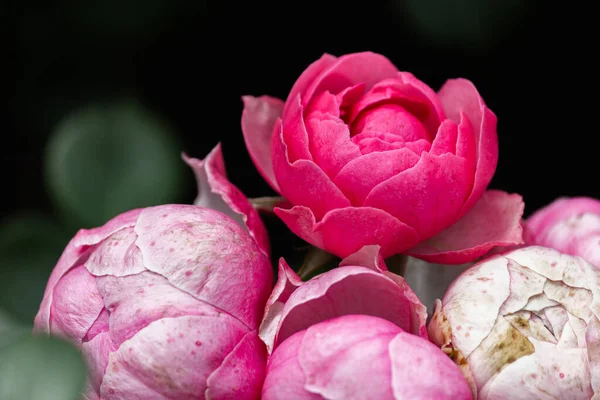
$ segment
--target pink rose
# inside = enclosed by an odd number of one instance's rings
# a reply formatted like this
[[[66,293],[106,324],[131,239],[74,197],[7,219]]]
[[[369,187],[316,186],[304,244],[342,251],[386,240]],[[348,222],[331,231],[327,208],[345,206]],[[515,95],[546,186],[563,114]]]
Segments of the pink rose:
[[[582,257],[591,263],[600,268],[600,200],[584,197],[578,197],[568,198],[564,197],[556,200],[550,204],[534,213],[525,223],[530,236],[525,240],[529,243],[553,248],[564,253]]]
[[[427,316],[426,308],[417,297],[402,277],[388,271],[382,258],[378,254],[374,257],[363,257],[367,251],[357,253],[339,263],[344,268],[335,268],[303,282],[282,258],[279,263],[278,280],[266,305],[265,316],[260,328],[260,335],[270,353],[282,342],[295,333],[319,322],[344,315],[361,314],[383,318],[394,323],[407,332],[427,338],[426,322]],[[378,249],[372,248],[368,255],[376,254]]]
[[[429,338],[455,360],[472,388],[474,399],[483,400],[508,399],[512,400],[553,399],[586,400],[600,397],[600,270],[581,258],[563,254],[553,249],[539,246],[528,246],[486,259],[469,268],[453,281],[441,300],[436,301],[434,315],[428,327]]]
[[[441,400],[471,400],[471,394],[468,386],[460,371],[442,351],[426,339],[407,333],[393,323],[377,317],[362,315],[346,315],[318,323],[295,333],[284,341],[274,352],[268,362],[266,378],[262,391],[262,400],[314,400],[323,399],[356,400],[362,399],[395,400],[405,399],[418,400],[434,399]]]
[[[264,376],[267,352],[257,333],[266,302],[272,287],[273,274],[263,236],[265,230],[248,201],[223,175],[221,154],[219,146],[203,161],[184,157],[194,167],[201,189],[196,203],[217,207],[223,212],[193,205],[166,205],[133,210],[120,215],[98,228],[79,231],[66,248],[51,275],[34,324],[36,332],[66,337],[80,348],[90,367],[85,397],[89,400],[146,399],[164,398],[177,399],[207,398],[216,399],[259,399]],[[240,224],[222,213],[231,214]]]
[[[400,72],[382,55],[366,52],[336,57],[326,54],[307,68],[297,80],[285,102],[271,97],[244,97],[245,106],[241,121],[247,148],[259,171],[272,187],[291,204],[291,208],[276,208],[275,212],[295,234],[314,245],[343,258],[368,245],[380,245],[384,256],[405,253],[432,262],[458,264],[472,260],[494,247],[522,243],[520,221],[523,209],[521,197],[494,190],[485,191],[496,169],[498,155],[496,116],[487,107],[472,83],[464,79],[449,80],[437,94],[408,72]]]

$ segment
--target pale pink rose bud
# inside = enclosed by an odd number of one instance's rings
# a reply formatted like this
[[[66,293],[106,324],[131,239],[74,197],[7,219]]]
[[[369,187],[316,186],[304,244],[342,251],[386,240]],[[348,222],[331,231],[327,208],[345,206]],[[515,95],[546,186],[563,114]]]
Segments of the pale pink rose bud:
[[[295,333],[280,344],[269,359],[266,378],[262,391],[262,400],[316,400],[320,399],[343,400],[375,399],[380,400],[430,400],[471,400],[470,389],[457,366],[435,345],[423,338],[406,332],[393,323],[381,318],[364,315],[346,315],[318,323]]]
[[[340,266],[303,282],[282,258],[279,263],[278,280],[266,306],[265,316],[260,328],[260,335],[270,353],[282,342],[297,332],[306,329],[319,322],[344,315],[355,314],[363,314],[383,318],[395,324],[407,332],[427,338],[426,322],[427,316],[426,308],[420,301],[402,277],[388,271],[380,255],[378,246],[371,246],[341,261]]]
[[[266,365],[266,348],[258,336],[258,329],[272,285],[272,270],[263,242],[256,240],[257,222],[242,226],[222,212],[194,205],[165,205],[129,211],[118,216],[99,228],[79,231],[66,248],[49,279],[44,297],[35,321],[35,331],[66,337],[80,348],[90,367],[85,397],[89,400],[186,399],[259,399]],[[204,162],[187,159],[209,177],[226,188],[232,185],[210,165],[221,160],[218,147]],[[218,193],[212,182],[209,186],[225,203],[239,206],[230,210],[237,215],[247,201],[244,197],[232,198],[233,191]],[[241,216],[240,221],[253,221],[247,216]]]
[[[600,200],[583,197],[568,198],[564,197],[556,200],[545,207],[538,210],[525,222],[531,237],[525,239],[529,243],[550,247],[567,254],[580,256],[600,268]]]
[[[428,328],[430,339],[451,356],[461,369],[472,389],[475,399],[485,400],[500,399],[520,400],[539,399],[597,399],[600,388],[600,271],[582,258],[560,253],[556,250],[539,246],[530,246],[493,256],[469,268],[452,283],[441,301],[437,301],[433,318]]]

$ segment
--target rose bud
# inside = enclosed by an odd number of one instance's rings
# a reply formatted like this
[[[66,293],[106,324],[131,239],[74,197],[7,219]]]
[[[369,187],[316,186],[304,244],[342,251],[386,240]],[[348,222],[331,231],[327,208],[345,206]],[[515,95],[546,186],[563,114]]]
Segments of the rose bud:
[[[278,280],[266,305],[265,316],[260,328],[260,335],[270,353],[281,343],[295,333],[322,321],[344,315],[353,314],[363,314],[383,318],[390,321],[409,333],[427,338],[426,322],[427,318],[426,308],[420,301],[402,277],[388,271],[381,257],[364,257],[366,252],[360,252],[341,261],[341,267],[330,270],[303,282],[281,257],[279,264]]]
[[[524,203],[519,195],[486,189],[495,172],[498,157],[497,118],[484,102],[474,85],[466,79],[450,79],[437,93],[410,73],[400,71],[384,56],[369,51],[336,57],[326,54],[307,68],[296,81],[285,102],[269,96],[256,97],[245,96],[241,123],[247,148],[257,168],[273,189],[286,199],[287,206],[276,207],[274,211],[295,234],[315,246],[343,258],[368,245],[381,245],[384,257],[402,253],[436,263],[459,264],[474,260],[496,246],[507,246],[522,243],[520,222]]]
[[[453,282],[441,301],[437,300],[434,314],[428,328],[430,338],[455,360],[470,384],[475,399],[528,399],[567,399],[572,400],[597,398],[600,387],[600,271],[580,257],[562,254],[553,249],[537,246],[530,246],[493,256],[472,266]]]
[[[254,240],[256,226],[241,226],[224,213],[195,205],[164,205],[129,211],[118,216],[99,228],[79,231],[67,246],[50,277],[45,294],[34,324],[36,332],[62,336],[79,346],[89,365],[89,376],[85,395],[87,400],[134,399],[185,399],[200,398],[223,399],[259,399],[266,362],[266,350],[258,335],[258,328],[272,285],[272,271],[268,256],[260,243]],[[222,163],[218,147],[205,161],[191,160],[198,167],[197,174],[211,177],[222,184],[221,188],[232,186],[213,167]],[[224,204],[239,205],[233,214],[238,214],[248,199],[230,196],[232,190],[220,196]],[[239,217],[250,221],[251,217]]]
[[[407,333],[396,325],[382,318],[364,315],[346,315],[318,323],[295,333],[280,344],[269,359],[266,377],[262,392],[262,400],[305,400],[327,399],[352,400],[365,399],[392,400],[408,399],[415,400],[424,399],[454,400],[471,399],[470,389],[457,366],[436,346],[423,338]]]
[[[537,211],[527,219],[526,224],[531,237],[526,240],[529,243],[553,248],[564,253],[581,257],[600,268],[600,201],[592,198],[582,197],[567,198],[563,197],[556,200],[545,207]]]

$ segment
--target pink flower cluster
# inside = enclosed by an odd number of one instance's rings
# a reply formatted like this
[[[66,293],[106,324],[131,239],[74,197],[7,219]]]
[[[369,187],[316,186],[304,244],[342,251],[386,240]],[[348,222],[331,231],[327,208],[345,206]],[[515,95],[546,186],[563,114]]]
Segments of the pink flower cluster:
[[[473,84],[465,79],[448,80],[437,93],[410,73],[400,71],[382,55],[367,52],[335,57],[327,54],[309,66],[296,81],[285,102],[268,96],[245,96],[241,125],[248,150],[262,176],[281,197],[273,210],[292,232],[328,256],[340,259],[338,265],[307,280],[282,258],[278,259],[275,280],[268,232],[255,205],[228,180],[219,144],[203,161],[182,155],[195,174],[200,192],[193,205],[163,205],[125,212],[97,228],[80,230],[68,244],[49,279],[35,322],[35,333],[62,336],[79,348],[89,364],[84,400],[183,399],[239,400],[380,399],[467,399],[600,398],[600,201],[587,198],[560,199],[524,220],[521,196],[487,188],[497,168],[498,148],[495,114],[488,108]],[[449,265],[471,264],[461,275],[441,284],[433,275],[431,285],[443,288],[429,322],[424,293],[416,293],[403,277],[399,259]]]

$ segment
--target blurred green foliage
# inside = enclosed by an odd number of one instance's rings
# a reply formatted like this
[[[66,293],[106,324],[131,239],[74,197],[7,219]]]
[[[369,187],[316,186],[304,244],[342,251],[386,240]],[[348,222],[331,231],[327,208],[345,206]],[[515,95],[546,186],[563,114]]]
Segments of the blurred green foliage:
[[[186,168],[180,156],[181,148],[172,129],[162,120],[132,97],[108,102],[98,103],[76,110],[64,118],[55,128],[48,144],[45,160],[45,173],[48,189],[60,210],[71,223],[83,227],[99,226],[120,213],[135,208],[177,202],[181,200]]]
[[[22,323],[31,325],[39,307],[46,285],[47,280],[63,249],[69,239],[68,235],[59,224],[38,213],[23,213],[14,215],[3,221],[0,229],[0,308],[17,320]]]
[[[420,33],[436,44],[444,46],[484,49],[505,34],[510,33],[509,27],[514,26],[527,10],[528,4],[521,0],[392,0],[397,2],[399,8]]]
[[[16,334],[20,328],[14,328],[14,330],[0,335],[0,399],[5,400],[79,400],[84,387],[87,367],[81,355],[72,345],[61,339],[51,337]],[[0,334],[2,325],[0,321]]]

